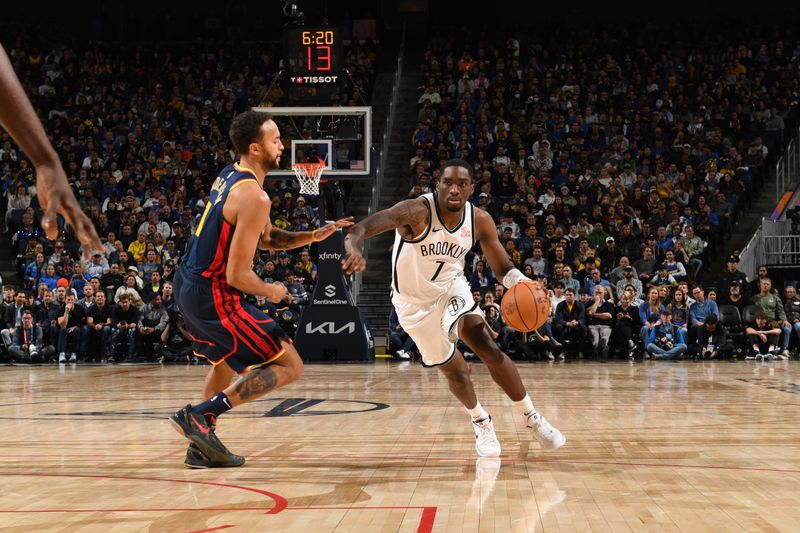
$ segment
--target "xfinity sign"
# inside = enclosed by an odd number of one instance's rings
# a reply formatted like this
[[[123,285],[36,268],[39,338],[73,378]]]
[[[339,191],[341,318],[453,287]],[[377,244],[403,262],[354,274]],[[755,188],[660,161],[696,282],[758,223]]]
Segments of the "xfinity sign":
[[[318,259],[319,261],[328,260],[337,260],[335,261],[341,260],[343,254],[339,253],[322,252],[321,254],[320,252]]]
[[[343,325],[337,327],[337,325],[332,321],[326,321],[315,326],[312,321],[306,324],[305,333],[310,334],[333,335],[344,332],[348,334],[353,334],[356,330],[356,326],[355,322],[349,322]]]

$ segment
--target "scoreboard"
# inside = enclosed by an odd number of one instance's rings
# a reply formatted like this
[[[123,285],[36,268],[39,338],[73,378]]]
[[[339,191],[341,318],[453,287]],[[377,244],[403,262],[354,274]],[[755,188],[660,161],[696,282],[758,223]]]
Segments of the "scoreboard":
[[[342,48],[338,28],[329,26],[289,26],[284,28],[283,41],[285,77],[285,89],[290,100],[294,102],[319,103],[331,104],[342,82]]]

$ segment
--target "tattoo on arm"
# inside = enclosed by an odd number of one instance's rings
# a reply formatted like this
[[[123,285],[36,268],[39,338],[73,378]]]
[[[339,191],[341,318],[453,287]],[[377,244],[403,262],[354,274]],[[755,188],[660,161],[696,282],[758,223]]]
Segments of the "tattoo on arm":
[[[348,235],[351,235],[361,241],[382,233],[405,226],[414,227],[425,221],[428,216],[428,208],[423,204],[423,200],[417,199],[403,201],[388,209],[379,212],[365,219],[351,228]]]
[[[235,390],[243,401],[245,401],[259,397],[275,389],[277,382],[277,377],[274,372],[270,367],[264,367],[253,370],[235,384]]]
[[[311,242],[310,232],[288,232],[273,226],[270,228],[269,239],[269,247],[273,249],[293,249]]]

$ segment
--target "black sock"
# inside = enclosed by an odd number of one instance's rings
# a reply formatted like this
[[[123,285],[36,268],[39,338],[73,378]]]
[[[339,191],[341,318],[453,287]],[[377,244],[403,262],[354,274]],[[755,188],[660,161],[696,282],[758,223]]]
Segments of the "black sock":
[[[214,424],[218,416],[232,408],[230,401],[224,392],[220,392],[208,400],[194,407],[193,406],[193,411],[206,417],[206,419],[210,427]]]

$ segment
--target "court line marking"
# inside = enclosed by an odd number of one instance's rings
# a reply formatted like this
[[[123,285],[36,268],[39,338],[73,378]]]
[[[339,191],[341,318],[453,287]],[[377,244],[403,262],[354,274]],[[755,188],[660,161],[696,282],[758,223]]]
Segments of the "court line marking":
[[[438,508],[434,506],[350,506],[328,507],[288,507],[288,501],[278,494],[247,486],[197,480],[183,480],[166,478],[106,475],[82,474],[11,473],[0,473],[0,477],[6,476],[29,477],[89,478],[98,479],[155,481],[216,486],[254,492],[268,497],[275,502],[275,506],[263,514],[277,514],[286,510],[296,511],[313,510],[413,510],[422,509],[417,533],[431,533]],[[202,508],[141,508],[119,509],[49,509],[29,510],[0,509],[0,513],[101,513],[124,512],[202,511],[264,511],[264,507],[248,508],[204,507]],[[231,525],[225,525],[210,529],[198,530],[192,533],[199,533],[215,531],[235,527]]]
[[[417,531],[417,533],[431,533],[438,508],[435,506],[332,506],[330,507],[288,507],[283,510],[288,511],[328,510],[412,510],[421,509],[422,511]]]
[[[224,526],[220,526],[213,528],[208,529],[196,530],[188,533],[207,533],[215,531],[217,531],[230,528],[236,526],[234,525],[222,525]]]
[[[207,481],[195,480],[185,480],[166,478],[109,475],[91,474],[58,474],[36,473],[0,473],[0,476],[34,477],[82,478],[145,481],[154,481],[205,485],[236,489],[255,493],[266,496],[275,502],[275,506],[267,510],[266,514],[277,514],[288,506],[288,501],[283,497],[277,494],[255,488],[238,485]],[[24,511],[0,509],[0,513],[27,512],[121,512],[152,511],[176,511],[199,510],[229,510],[225,508],[204,508],[200,509],[194,508],[156,508],[154,509],[96,509],[54,510],[30,510]],[[249,508],[245,510],[266,510],[263,508]]]

